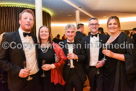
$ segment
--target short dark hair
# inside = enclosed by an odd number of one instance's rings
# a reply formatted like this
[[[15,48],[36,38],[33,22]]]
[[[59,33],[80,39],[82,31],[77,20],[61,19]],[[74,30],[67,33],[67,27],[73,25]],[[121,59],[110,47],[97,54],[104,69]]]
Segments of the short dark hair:
[[[103,32],[103,28],[101,27],[100,27],[97,29],[101,31],[102,30]]]
[[[28,13],[32,14],[34,20],[35,15],[34,17],[34,12],[30,9],[26,9],[22,11],[19,15],[19,19],[21,19],[23,13],[27,12]]]
[[[79,29],[85,25],[81,23],[77,25],[77,29]]]
[[[130,34],[130,31],[129,30],[125,30],[124,33],[128,35]]]
[[[133,31],[136,31],[136,28],[133,28]]]
[[[103,28],[101,27],[99,27],[98,30],[99,31],[103,34],[104,34]]]
[[[60,34],[56,34],[58,35],[55,37],[60,38]]]

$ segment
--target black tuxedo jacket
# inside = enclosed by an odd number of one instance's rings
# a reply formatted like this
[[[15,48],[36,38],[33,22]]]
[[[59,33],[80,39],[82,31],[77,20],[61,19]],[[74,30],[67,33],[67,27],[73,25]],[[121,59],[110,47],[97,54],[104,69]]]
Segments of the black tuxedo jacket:
[[[81,33],[83,32],[78,31],[76,32],[75,41],[79,43],[80,42],[82,41],[83,37],[85,37],[85,34]]]
[[[22,68],[24,68],[24,66],[23,62],[26,61],[25,55],[23,49],[21,39],[18,31],[16,32],[7,33],[3,36],[3,40],[0,46],[0,67],[6,71],[8,72],[8,84],[9,90],[16,91],[21,91],[21,89],[22,89],[24,85],[23,85],[27,78],[21,78],[19,77],[19,73]],[[32,38],[35,44],[36,42],[37,44],[37,40],[35,36],[33,35],[32,34]],[[37,53],[37,49],[36,47],[36,51]],[[3,46],[5,45],[6,47]]]
[[[82,49],[82,45],[80,48],[81,43],[76,44],[78,43],[75,41],[74,44],[75,48],[74,46],[73,53],[75,53],[78,57],[78,62],[77,60],[73,60],[73,63],[77,74],[83,83],[86,79],[86,77],[85,72],[83,68],[83,66],[86,56],[84,50]],[[71,60],[67,60],[64,66],[63,72],[64,70],[63,74],[64,72],[63,76],[64,74],[64,80],[67,82],[69,80],[70,76],[70,66],[68,65],[70,61]],[[62,48],[66,56],[67,56],[68,52],[67,40],[65,40],[59,43],[59,44]],[[76,48],[76,45],[80,45],[78,46]]]
[[[86,55],[87,55],[87,60],[86,58],[85,65],[87,67],[84,67],[88,69],[89,68],[90,54],[90,41],[91,35],[88,36],[83,38],[82,43],[84,47]],[[99,53],[99,59],[98,57],[99,61],[103,59],[104,56],[102,52],[102,44],[105,44],[107,41],[109,37],[105,35],[101,34],[99,34],[99,41],[101,48],[100,46]]]

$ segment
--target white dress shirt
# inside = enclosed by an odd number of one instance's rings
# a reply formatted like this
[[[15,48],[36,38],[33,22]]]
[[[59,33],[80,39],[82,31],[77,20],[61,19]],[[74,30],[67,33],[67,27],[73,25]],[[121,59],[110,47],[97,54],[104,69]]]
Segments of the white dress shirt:
[[[19,29],[19,34],[23,45],[23,49],[25,54],[26,60],[26,68],[30,69],[30,74],[28,75],[31,75],[36,74],[39,70],[37,62],[36,53],[36,49],[34,43],[34,42],[31,36],[28,36],[24,37],[23,34],[24,31],[20,28]]]
[[[96,66],[97,63],[99,59],[99,39],[99,34],[97,34],[98,36],[96,37],[97,36],[91,37],[90,35],[90,61],[89,66]]]
[[[74,44],[68,44],[68,53],[73,53],[73,50]],[[74,68],[73,60],[70,60],[70,68]],[[67,40],[67,42],[71,42],[69,41]],[[73,40],[72,42],[74,42]]]

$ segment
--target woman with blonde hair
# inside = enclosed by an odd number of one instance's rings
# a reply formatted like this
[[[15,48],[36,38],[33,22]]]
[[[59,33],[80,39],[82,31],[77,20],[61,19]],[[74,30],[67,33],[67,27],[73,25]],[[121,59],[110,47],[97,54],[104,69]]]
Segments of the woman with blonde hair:
[[[104,70],[103,74],[104,80],[103,78],[104,84],[103,84],[104,86],[103,91],[136,91],[134,90],[133,89],[135,84],[136,78],[136,48],[134,47],[134,43],[130,38],[129,36],[124,33],[120,31],[120,22],[118,17],[116,16],[112,16],[108,19],[107,24],[108,31],[112,34],[111,35],[107,42],[106,41],[107,49],[105,50],[103,50],[103,54],[106,55],[106,60],[104,66]]]

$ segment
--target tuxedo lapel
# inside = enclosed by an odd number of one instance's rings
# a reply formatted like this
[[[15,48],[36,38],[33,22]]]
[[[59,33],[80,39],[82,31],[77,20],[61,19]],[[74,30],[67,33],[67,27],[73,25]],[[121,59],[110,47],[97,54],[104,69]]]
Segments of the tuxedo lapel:
[[[73,53],[76,54],[77,54],[77,50],[76,45],[77,47],[76,41],[74,41],[73,48]]]
[[[86,42],[87,42],[86,45],[86,47],[88,52],[89,58],[90,56],[90,39],[91,39],[90,35],[89,35]]]
[[[37,41],[36,37],[32,34],[32,38],[34,42],[34,44],[38,42]]]
[[[64,46],[63,50],[66,56],[67,56],[68,52],[68,45],[67,40],[64,40],[63,48]],[[69,62],[69,60],[67,60],[66,63],[67,65]]]
[[[68,51],[68,44],[66,39],[64,42],[64,52],[67,57]]]
[[[25,61],[26,59],[25,54],[23,49],[23,45],[21,39],[21,38],[18,31],[17,31],[15,36],[16,40],[16,41],[17,44],[21,44],[22,47],[20,47],[20,51],[24,58]]]
[[[99,43],[102,43],[103,42],[102,37],[101,33],[100,35],[99,33]]]
[[[34,43],[36,54],[37,62],[38,60],[38,49],[39,45],[36,44],[38,44],[37,41],[36,35],[35,37],[32,33],[32,38]]]
[[[103,54],[102,53],[102,48],[104,41],[104,39],[102,35],[100,33],[99,36],[99,59],[100,61]]]

